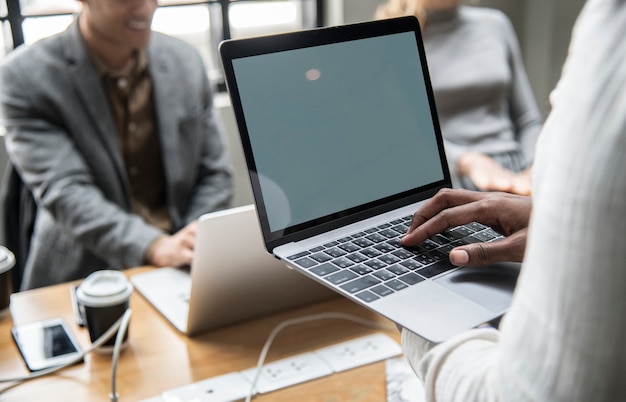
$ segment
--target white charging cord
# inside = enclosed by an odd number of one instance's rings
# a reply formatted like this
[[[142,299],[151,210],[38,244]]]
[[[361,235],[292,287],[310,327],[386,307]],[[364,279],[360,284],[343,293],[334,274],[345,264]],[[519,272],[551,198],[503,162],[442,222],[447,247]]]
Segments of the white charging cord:
[[[129,307],[126,311],[122,319],[119,330],[116,337],[112,361],[112,370],[111,389],[111,393],[109,396],[110,402],[118,402],[118,398],[119,396],[116,390],[116,381],[118,361],[124,337],[125,336],[130,319],[131,311]]]
[[[280,331],[289,326],[306,322],[325,319],[341,319],[355,322],[360,324],[378,329],[387,330],[394,329],[390,326],[386,326],[351,314],[334,312],[309,315],[283,321],[273,329],[265,343],[260,354],[257,365],[256,372],[254,377],[248,394],[246,398],[246,402],[250,402],[256,392],[256,387],[260,377],[265,359],[272,343]]]
[[[118,357],[121,347],[122,341],[126,332],[132,311],[129,307],[122,316],[103,334],[87,349],[83,351],[75,358],[61,365],[37,371],[26,376],[11,378],[0,379],[0,383],[15,382],[23,382],[48,375],[56,372],[83,360],[85,356],[106,343],[118,330],[114,347],[112,366],[112,391],[110,396],[111,402],[117,402],[118,396],[116,392],[116,377]]]
[[[41,377],[59,371],[80,361],[89,353],[101,346],[111,338],[115,332],[119,329],[115,342],[112,361],[112,368],[111,393],[109,396],[110,402],[118,402],[119,396],[116,391],[116,387],[117,367],[122,343],[129,323],[132,311],[129,307],[125,312],[116,322],[87,349],[75,358],[60,366],[42,370],[32,373],[28,376],[0,379],[0,383],[15,382],[22,382]],[[246,402],[250,402],[256,391],[256,387],[260,377],[265,359],[272,343],[281,330],[289,326],[307,322],[325,319],[341,319],[355,322],[367,326],[378,329],[389,330],[393,329],[392,327],[383,325],[351,314],[334,312],[328,313],[320,313],[296,318],[283,321],[273,329],[265,343],[260,354],[257,365],[257,369],[248,394],[246,398]]]

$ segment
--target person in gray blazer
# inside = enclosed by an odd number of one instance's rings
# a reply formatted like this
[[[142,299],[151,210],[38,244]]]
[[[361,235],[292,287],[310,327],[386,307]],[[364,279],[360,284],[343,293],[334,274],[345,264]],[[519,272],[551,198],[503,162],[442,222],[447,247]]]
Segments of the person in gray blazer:
[[[179,40],[151,31],[152,17],[157,6],[156,0],[81,0],[82,9],[76,20],[66,31],[29,46],[22,46],[10,53],[0,69],[0,112],[6,132],[5,141],[10,160],[36,201],[37,208],[30,247],[25,263],[21,289],[29,289],[82,278],[99,269],[122,269],[139,265],[168,266],[187,266],[192,260],[197,218],[202,214],[227,207],[232,196],[232,179],[229,162],[213,106],[213,94],[202,59],[191,46]]]

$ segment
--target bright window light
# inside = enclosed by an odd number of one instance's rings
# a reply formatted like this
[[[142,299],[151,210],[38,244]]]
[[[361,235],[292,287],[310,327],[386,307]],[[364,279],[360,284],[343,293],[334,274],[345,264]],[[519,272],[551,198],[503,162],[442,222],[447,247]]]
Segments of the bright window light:
[[[297,23],[298,11],[296,5],[292,2],[266,2],[262,3],[243,3],[231,5],[229,12],[231,27],[237,29],[253,28],[254,27],[278,25],[291,25]]]
[[[198,33],[206,33],[209,29],[209,10],[207,5],[198,5],[196,6],[162,7],[156,10],[153,20],[152,26],[153,30],[174,36],[184,35]]]
[[[8,23],[1,23],[0,28],[0,63],[3,58],[12,48],[12,41],[10,27]]]
[[[74,15],[63,15],[59,16],[39,17],[30,17],[25,19],[22,24],[24,35],[24,40],[26,44],[31,44],[41,39],[65,30],[71,23],[74,19]]]
[[[21,0],[20,3],[21,7],[21,11],[23,15],[33,16],[49,14],[78,13],[81,8],[81,3],[75,0]]]

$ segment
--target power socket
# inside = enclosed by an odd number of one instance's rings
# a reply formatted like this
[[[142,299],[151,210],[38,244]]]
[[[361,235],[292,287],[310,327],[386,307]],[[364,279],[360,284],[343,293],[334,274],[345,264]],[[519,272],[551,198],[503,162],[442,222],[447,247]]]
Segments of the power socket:
[[[239,373],[234,372],[200,381],[189,385],[163,392],[161,396],[165,402],[231,402],[244,400],[250,391],[251,383]]]
[[[331,366],[334,372],[339,372],[392,357],[403,354],[400,345],[390,337],[384,334],[379,333],[349,341],[314,351],[319,356]]]
[[[301,383],[367,364],[403,354],[397,342],[387,335],[379,333],[352,340],[314,351],[279,360],[263,365],[256,387],[257,392],[263,394],[293,385]],[[164,392],[160,396],[164,402],[231,402],[244,400],[249,392],[257,372],[257,367],[238,372],[234,372],[211,378]],[[146,402],[159,402],[155,399]]]
[[[332,374],[333,370],[320,357],[313,353],[305,353],[296,356],[272,362],[263,366],[257,383],[256,388],[259,393],[267,393],[278,389],[308,381]],[[252,382],[257,373],[257,368],[253,368],[240,372],[248,381]]]

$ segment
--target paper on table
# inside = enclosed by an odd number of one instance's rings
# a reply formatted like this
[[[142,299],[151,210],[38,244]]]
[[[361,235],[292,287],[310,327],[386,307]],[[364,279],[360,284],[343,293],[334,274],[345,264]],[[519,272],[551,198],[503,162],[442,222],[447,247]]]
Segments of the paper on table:
[[[390,358],[385,361],[386,365],[386,378],[387,402],[425,402],[425,392],[422,383],[412,369],[404,356]]]

